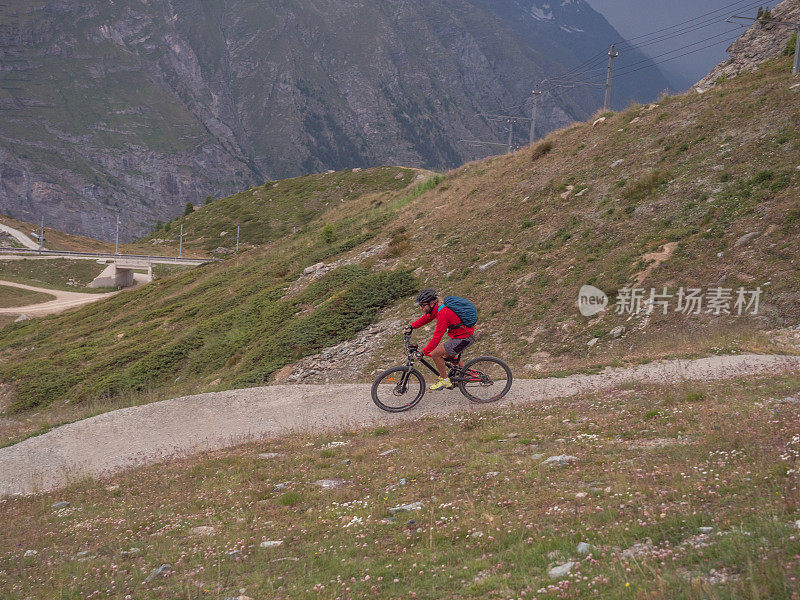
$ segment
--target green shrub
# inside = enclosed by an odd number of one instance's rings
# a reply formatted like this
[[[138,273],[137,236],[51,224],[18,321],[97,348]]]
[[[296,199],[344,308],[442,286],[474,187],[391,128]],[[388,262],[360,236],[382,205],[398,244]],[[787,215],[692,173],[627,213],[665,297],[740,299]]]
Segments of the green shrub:
[[[795,54],[797,42],[797,32],[795,32],[787,43],[787,44],[783,52],[783,56],[794,56]]]
[[[298,492],[290,491],[286,492],[279,497],[279,503],[284,506],[295,506],[301,501],[302,497]]]
[[[768,181],[772,180],[774,176],[774,172],[770,170],[761,170],[748,182],[752,185],[760,185]]]
[[[534,161],[538,160],[552,151],[553,145],[552,141],[548,140],[538,143],[533,149],[531,155],[531,160]]]
[[[334,227],[331,223],[327,223],[323,225],[320,231],[320,236],[324,243],[328,244],[332,244],[337,240],[337,235]]]
[[[623,199],[632,202],[638,202],[650,196],[656,191],[658,187],[669,181],[670,177],[670,173],[665,171],[659,171],[657,170],[646,175],[628,187],[622,194]]]

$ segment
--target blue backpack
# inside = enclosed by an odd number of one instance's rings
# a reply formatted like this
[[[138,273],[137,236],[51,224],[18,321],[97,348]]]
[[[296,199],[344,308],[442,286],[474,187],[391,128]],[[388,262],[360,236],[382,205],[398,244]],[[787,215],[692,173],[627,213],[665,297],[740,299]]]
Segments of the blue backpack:
[[[468,300],[457,296],[448,296],[443,299],[443,305],[453,311],[461,320],[462,324],[468,327],[474,327],[478,320],[478,311],[474,304]]]

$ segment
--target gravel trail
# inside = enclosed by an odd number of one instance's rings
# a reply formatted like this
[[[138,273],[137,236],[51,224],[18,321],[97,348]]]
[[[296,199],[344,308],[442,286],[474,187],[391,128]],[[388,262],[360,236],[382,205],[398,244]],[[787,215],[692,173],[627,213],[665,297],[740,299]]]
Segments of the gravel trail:
[[[334,385],[281,385],[196,395],[118,410],[66,425],[0,450],[0,495],[27,495],[42,490],[56,489],[84,477],[103,477],[137,466],[291,433],[391,424],[428,415],[443,415],[512,405],[535,404],[550,399],[613,389],[629,381],[660,384],[729,379],[738,377],[792,372],[800,374],[800,357],[749,354],[690,360],[673,360],[626,368],[608,369],[599,374],[515,381],[508,397],[493,405],[473,405],[458,392],[428,392],[418,407],[405,414],[387,414],[375,407],[370,398],[370,386],[366,384]]]

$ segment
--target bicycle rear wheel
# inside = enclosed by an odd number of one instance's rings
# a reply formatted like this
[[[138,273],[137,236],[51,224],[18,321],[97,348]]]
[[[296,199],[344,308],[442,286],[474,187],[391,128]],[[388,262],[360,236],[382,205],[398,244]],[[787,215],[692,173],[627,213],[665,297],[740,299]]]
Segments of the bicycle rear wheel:
[[[483,356],[469,361],[463,368],[464,379],[460,380],[458,384],[461,392],[471,401],[481,403],[487,403],[497,401],[506,395],[510,389],[513,381],[513,377],[510,368],[501,360],[495,357]]]
[[[424,378],[421,373],[412,367],[401,366],[389,369],[378,375],[372,386],[371,393],[374,403],[380,408],[388,412],[402,412],[410,409],[417,405],[424,395],[426,390]]]

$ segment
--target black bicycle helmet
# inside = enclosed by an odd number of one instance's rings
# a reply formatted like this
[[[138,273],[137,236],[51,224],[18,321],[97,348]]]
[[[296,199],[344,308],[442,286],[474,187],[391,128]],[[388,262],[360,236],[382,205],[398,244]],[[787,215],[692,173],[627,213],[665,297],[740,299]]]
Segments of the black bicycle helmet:
[[[426,288],[419,292],[418,296],[416,301],[418,305],[422,305],[433,301],[437,299],[437,293],[435,289],[431,288]]]

